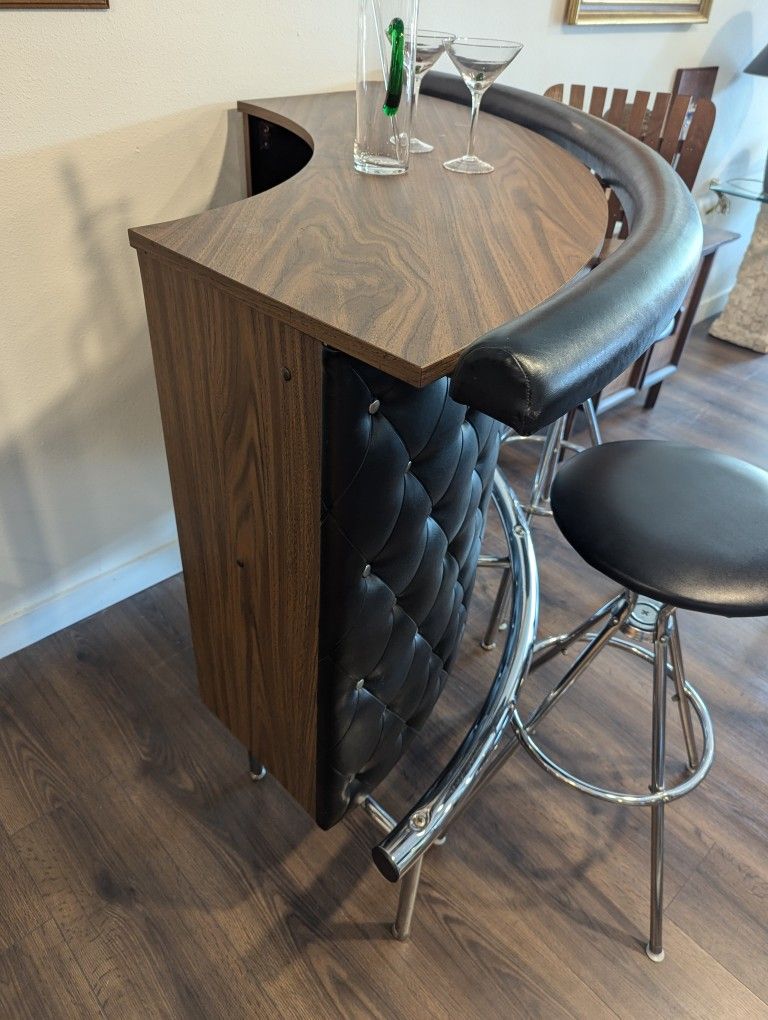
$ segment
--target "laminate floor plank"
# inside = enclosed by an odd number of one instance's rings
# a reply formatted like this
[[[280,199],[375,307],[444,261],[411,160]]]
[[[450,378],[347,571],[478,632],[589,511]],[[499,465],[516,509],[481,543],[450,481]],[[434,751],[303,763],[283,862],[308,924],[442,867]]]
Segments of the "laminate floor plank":
[[[245,750],[198,701],[182,579],[177,577],[0,662],[0,851],[6,868],[0,882],[0,1016],[236,1020],[247,1017],[348,1018],[678,1018],[768,1018],[768,680],[765,620],[726,620],[681,613],[687,671],[712,710],[717,736],[716,764],[700,789],[667,809],[666,962],[654,967],[642,952],[648,924],[648,814],[597,803],[555,783],[520,753],[499,773],[426,862],[412,941],[402,945],[388,935],[398,892],[375,871],[369,852],[378,836],[366,816],[355,812],[330,832],[321,832],[271,778],[254,785],[248,778]],[[665,385],[653,413],[627,404],[603,418],[605,438],[669,438],[709,445],[768,466],[768,360],[699,334],[691,339],[680,373]],[[650,671],[613,651],[576,685],[539,732],[545,746],[575,768],[616,785],[648,784]],[[463,646],[438,708],[378,796],[395,814],[409,805],[450,756],[485,696],[498,657],[478,647],[499,575],[480,574]],[[615,588],[568,549],[550,521],[534,525],[542,588],[541,632],[562,632],[606,599]],[[536,455],[520,445],[504,451],[503,462],[521,489],[528,483]],[[683,762],[675,706],[670,702],[670,771]],[[531,697],[548,679],[543,671],[531,684]],[[491,524],[487,546],[499,540]]]
[[[669,916],[675,925],[696,932],[696,941],[761,999],[768,1002],[768,919],[768,864],[764,853],[759,856],[743,854],[717,844],[669,907]]]
[[[8,949],[20,941],[35,929],[51,918],[39,890],[25,866],[14,844],[5,831],[0,827],[0,860],[2,864],[0,871],[0,951]]]
[[[49,919],[29,933],[18,943],[0,953],[0,1015],[27,1020],[96,1020],[104,1015],[80,967],[53,920]]]
[[[130,797],[193,885],[206,884],[209,904],[244,958],[270,974],[269,991],[277,998],[301,990],[308,1000],[325,989],[325,1005],[331,1016],[336,1005],[352,1011],[365,1005],[366,1015],[409,1017],[415,997],[428,1004],[430,989],[443,978],[426,948],[414,942],[404,960],[404,948],[390,938],[388,927],[394,908],[394,890],[383,885],[369,858],[372,829],[359,819],[366,831],[363,836],[342,826],[327,834],[315,829],[271,779],[256,785],[247,780],[242,759],[239,784],[222,789],[219,801],[196,796],[193,784],[161,787],[147,781],[130,785]],[[485,1016],[505,1012],[490,974],[509,975],[510,967],[500,946],[492,956],[488,941],[489,975],[479,968],[469,970],[458,997],[454,992],[450,1013],[483,1005]],[[367,976],[366,998],[340,979],[340,975],[363,969]],[[587,1005],[598,1002],[589,989],[574,978]],[[253,927],[253,914],[270,920],[265,931]],[[335,970],[329,968],[326,946],[333,944]],[[525,998],[525,983],[515,981],[518,998]],[[430,1008],[437,1017],[448,1013],[434,1003]],[[278,946],[277,957],[266,968],[264,962]],[[393,985],[392,974],[401,971],[403,980]]]
[[[10,834],[61,804],[81,796],[89,786],[107,774],[108,766],[95,752],[89,736],[87,719],[76,719],[71,713],[68,703],[60,697],[50,678],[55,669],[55,655],[48,659],[57,644],[55,635],[48,646],[45,664],[39,672],[36,667],[39,645],[28,655],[18,653],[2,663],[2,678],[0,682],[0,824]]]
[[[87,803],[64,805],[17,833],[14,840],[29,870],[36,881],[66,941],[80,963],[105,1017],[227,1016],[236,1018],[253,1016],[256,1005],[275,1016],[281,1005],[271,1000],[256,974],[248,970],[201,899],[137,812],[133,811],[124,790],[112,777],[90,792]],[[308,1007],[291,1014],[300,1017],[311,1016]]]

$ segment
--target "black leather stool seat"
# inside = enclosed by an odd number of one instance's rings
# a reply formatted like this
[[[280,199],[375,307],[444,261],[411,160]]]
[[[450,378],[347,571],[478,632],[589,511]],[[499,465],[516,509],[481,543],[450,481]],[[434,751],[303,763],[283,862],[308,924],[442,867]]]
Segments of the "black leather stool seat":
[[[558,472],[551,492],[551,505],[556,522],[569,544],[594,568],[632,590],[666,604],[726,616],[768,615],[768,472],[747,463],[707,449],[661,441],[614,442],[586,450],[565,463]]]

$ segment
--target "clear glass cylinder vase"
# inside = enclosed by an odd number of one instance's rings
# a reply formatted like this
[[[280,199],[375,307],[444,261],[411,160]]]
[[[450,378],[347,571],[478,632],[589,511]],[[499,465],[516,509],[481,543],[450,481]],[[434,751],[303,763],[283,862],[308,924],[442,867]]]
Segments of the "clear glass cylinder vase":
[[[354,167],[361,172],[383,175],[404,173],[408,170],[410,130],[413,107],[417,20],[419,0],[359,0],[358,52],[356,93],[357,119],[354,153]]]

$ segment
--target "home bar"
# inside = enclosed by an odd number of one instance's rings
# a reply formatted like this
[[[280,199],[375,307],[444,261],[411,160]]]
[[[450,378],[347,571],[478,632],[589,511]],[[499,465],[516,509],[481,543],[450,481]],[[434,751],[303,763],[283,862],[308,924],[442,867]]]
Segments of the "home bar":
[[[768,1017],[768,140],[768,0],[568,0],[431,4],[424,0],[226,0],[0,0],[3,279],[0,330],[0,1020],[664,1020]]]
[[[663,804],[693,790],[712,764],[712,730],[706,707],[683,675],[674,606],[757,615],[759,599],[735,608],[727,592],[707,601],[606,556],[596,564],[626,590],[571,634],[537,643],[538,576],[528,516],[496,466],[502,429],[525,437],[547,428],[545,446],[566,418],[669,333],[702,257],[702,225],[687,187],[661,156],[617,127],[548,98],[497,85],[485,97],[486,148],[496,172],[470,178],[415,159],[406,175],[371,176],[353,171],[348,142],[354,94],[338,93],[238,103],[245,127],[246,199],[184,219],[130,230],[141,267],[202,699],[249,750],[254,779],[269,771],[321,827],[330,828],[357,804],[384,832],[372,856],[386,879],[402,882],[395,936],[408,938],[423,857],[520,743],[548,772],[592,796],[653,809],[649,958],[661,961]],[[579,780],[546,757],[533,740],[533,728],[605,643],[629,644],[619,633],[651,636],[656,652],[635,652],[655,666],[653,779],[650,794],[615,793]],[[501,659],[483,707],[446,766],[402,816],[394,816],[371,795],[422,727],[439,697],[460,640],[478,565],[497,569],[502,580],[494,616],[508,622]],[[423,85],[419,128],[448,152],[461,146],[469,95],[459,78],[433,73]],[[526,724],[517,710],[519,688],[530,669],[587,636],[591,643]],[[667,679],[675,683],[691,774],[676,786],[664,785],[664,704]],[[607,191],[620,202],[630,231],[617,251],[600,261],[608,216]],[[481,558],[480,543],[491,498],[501,519],[508,554]],[[577,503],[580,490],[557,496],[562,470],[551,493],[557,523],[588,563],[599,554],[566,530],[567,507]],[[632,529],[631,506],[616,504],[612,518]],[[761,479],[744,500],[765,498]],[[727,465],[702,465],[701,477]],[[654,534],[644,538],[652,562]],[[664,451],[653,462],[664,473]]]

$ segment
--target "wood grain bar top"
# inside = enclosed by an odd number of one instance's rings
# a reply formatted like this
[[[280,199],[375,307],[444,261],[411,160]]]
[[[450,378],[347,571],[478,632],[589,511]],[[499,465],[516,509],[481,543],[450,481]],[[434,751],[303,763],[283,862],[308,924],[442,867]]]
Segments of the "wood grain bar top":
[[[441,162],[465,151],[469,113],[465,107],[424,96],[419,103],[417,133],[435,145],[434,153],[412,156],[409,172],[395,177],[366,176],[352,170],[355,93],[347,92],[238,103],[240,111],[287,126],[313,145],[313,156],[301,172],[273,189],[236,203],[180,220],[130,230],[131,245],[198,271],[265,313],[418,387],[450,372],[462,351],[482,334],[545,301],[586,264],[604,240],[608,209],[600,184],[582,164],[554,144],[527,130],[481,111],[477,141],[478,153],[497,167],[490,175],[468,176],[445,172]]]

